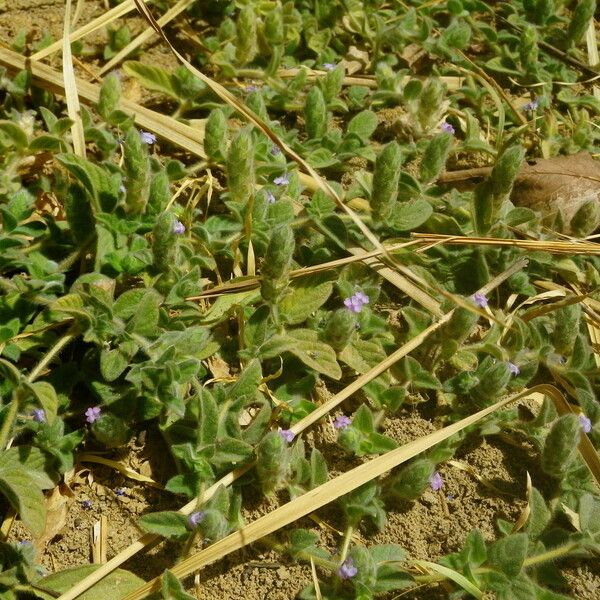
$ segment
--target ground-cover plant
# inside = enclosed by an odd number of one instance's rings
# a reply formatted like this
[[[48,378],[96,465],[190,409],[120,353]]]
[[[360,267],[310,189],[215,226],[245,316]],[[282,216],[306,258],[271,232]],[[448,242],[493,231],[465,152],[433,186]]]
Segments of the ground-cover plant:
[[[72,124],[59,101],[34,85],[27,71],[2,79],[0,213],[0,369],[0,492],[35,537],[43,533],[45,514],[44,495],[72,465],[78,448],[114,449],[126,445],[137,428],[154,427],[167,442],[174,466],[165,489],[197,504],[189,516],[173,510],[146,514],[138,521],[142,529],[179,542],[182,556],[238,530],[244,522],[243,497],[248,488],[279,502],[300,497],[328,481],[329,457],[294,431],[294,426],[320,406],[319,393],[346,384],[382,363],[397,348],[424,333],[439,318],[413,294],[402,295],[369,264],[347,261],[350,250],[410,241],[411,231],[512,240],[530,237],[547,245],[528,255],[529,263],[489,295],[477,291],[523,255],[515,246],[435,244],[419,252],[409,246],[381,253],[383,263],[405,274],[452,317],[410,353],[366,384],[332,421],[337,444],[350,460],[383,454],[399,446],[383,425],[406,403],[426,405],[437,426],[452,423],[530,385],[551,381],[568,395],[576,414],[559,416],[548,398],[537,412],[511,406],[339,500],[346,527],[338,550],[323,548],[315,532],[291,531],[285,551],[318,567],[316,583],[299,597],[367,598],[416,585],[453,581],[455,597],[493,592],[500,598],[561,598],[562,581],[548,576],[550,561],[597,552],[598,488],[576,449],[583,435],[598,444],[597,365],[587,327],[596,328],[597,257],[552,255],[553,232],[542,226],[539,211],[513,204],[511,191],[526,157],[596,149],[596,131],[587,118],[599,109],[594,95],[553,86],[552,81],[576,82],[583,57],[580,43],[594,12],[587,0],[549,12],[545,4],[524,2],[492,9],[480,3],[449,1],[421,7],[352,2],[222,3],[207,10],[195,5],[189,17],[206,19],[198,65],[208,68],[270,128],[268,132],[240,121],[242,114],[183,66],[173,71],[131,60],[122,70],[177,104],[174,117],[203,120],[205,159],[200,165],[177,155],[120,108],[121,82],[117,73],[104,78],[97,104],[80,111],[88,157],[75,153],[69,133]],[[528,495],[530,514],[525,523],[497,522],[498,540],[486,542],[476,529],[468,535],[463,549],[432,563],[413,561],[399,545],[354,544],[353,532],[385,527],[386,512],[442,487],[438,466],[450,459],[465,440],[497,435],[535,448],[539,468]],[[37,573],[31,549],[2,540],[0,593],[11,599],[24,591],[41,597],[53,587]],[[437,181],[443,170],[462,164],[492,166],[487,176],[469,189],[456,189]],[[206,502],[203,495],[232,470],[256,463],[233,489],[221,484]],[[163,597],[188,597],[177,578],[167,570],[162,580]],[[124,29],[113,29],[105,58],[126,44]],[[542,282],[563,286],[563,295],[540,295]],[[416,44],[425,53],[422,63],[411,63],[407,47]],[[527,105],[518,106],[521,85],[537,91]],[[333,193],[307,172],[303,161],[322,174]],[[585,224],[594,210],[589,203],[572,221]],[[447,77],[464,77],[450,96]],[[235,283],[257,285],[237,292]]]

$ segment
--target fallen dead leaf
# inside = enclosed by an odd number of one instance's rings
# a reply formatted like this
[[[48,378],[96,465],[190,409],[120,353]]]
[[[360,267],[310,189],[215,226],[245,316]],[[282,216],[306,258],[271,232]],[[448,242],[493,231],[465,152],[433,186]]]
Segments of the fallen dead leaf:
[[[46,517],[45,528],[43,534],[33,542],[36,552],[38,556],[42,554],[46,544],[61,532],[66,523],[66,519],[69,504],[72,493],[67,486],[61,484],[54,488],[48,497],[46,497]]]

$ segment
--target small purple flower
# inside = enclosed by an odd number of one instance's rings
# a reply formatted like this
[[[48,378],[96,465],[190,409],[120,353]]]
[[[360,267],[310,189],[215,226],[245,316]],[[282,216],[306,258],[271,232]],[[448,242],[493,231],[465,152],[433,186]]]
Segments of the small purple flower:
[[[258,91],[259,88],[255,85],[247,85],[245,89],[246,93],[250,93]]]
[[[340,430],[340,429],[344,429],[349,426],[350,426],[352,422],[351,418],[345,415],[338,415],[334,420],[334,425],[333,423],[334,428]]]
[[[444,484],[441,474],[437,471],[433,473],[429,479],[430,486],[433,491],[438,491],[442,488]]]
[[[592,430],[592,423],[590,419],[585,415],[583,414],[578,415],[579,422],[583,432],[587,434]]]
[[[46,417],[44,409],[33,409],[31,414],[34,421],[40,423],[46,422]]]
[[[176,220],[173,224],[172,230],[174,234],[179,235],[185,233],[186,229],[183,223],[178,220]]]
[[[530,112],[531,112],[537,109],[539,105],[539,101],[538,99],[534,99],[534,100],[527,103],[523,106],[523,110]]]
[[[270,150],[270,154],[273,156],[277,156],[278,155],[282,152],[280,147],[276,145],[273,145]]]
[[[283,439],[287,442],[290,443],[294,440],[295,436],[294,432],[288,429],[284,429],[278,428],[278,432]]]
[[[328,71],[332,71],[336,68],[336,64],[334,63],[324,63],[323,66],[324,70]]]
[[[269,204],[273,204],[276,202],[276,198],[274,194],[270,191],[267,191],[266,195],[266,199],[268,203]]]
[[[348,556],[344,561],[338,569],[338,573],[339,577],[343,580],[347,580],[352,578],[356,575],[358,571],[356,567],[354,566],[354,562],[352,558]]]
[[[188,524],[191,528],[195,528],[203,521],[205,517],[205,513],[202,511],[195,511],[190,514],[188,518]]]
[[[125,496],[126,492],[126,489],[122,487],[120,487],[115,489],[115,493],[118,497],[122,497]]]
[[[369,304],[369,297],[365,294],[360,291],[349,297],[344,300],[344,304],[348,310],[354,313],[360,313],[364,304]]]
[[[288,185],[290,181],[289,179],[289,175],[285,172],[284,174],[274,179],[273,182],[275,185],[282,186]]]
[[[482,293],[477,292],[471,296],[471,298],[479,308],[486,308],[488,305],[488,300],[486,296]]]
[[[152,133],[144,131],[140,131],[140,135],[142,142],[147,143],[145,144],[151,145],[155,143],[156,141],[156,135]]]
[[[86,421],[89,423],[94,423],[99,418],[101,414],[101,410],[100,407],[90,407],[85,411]]]
[[[445,133],[447,133],[453,135],[455,134],[455,130],[453,126],[449,123],[445,122],[441,124],[441,130]]]
[[[92,508],[92,504],[91,500],[83,500],[81,503],[82,507],[87,510],[91,509]]]
[[[514,376],[518,376],[520,373],[520,368],[515,364],[511,362],[508,362],[508,368],[510,373]]]

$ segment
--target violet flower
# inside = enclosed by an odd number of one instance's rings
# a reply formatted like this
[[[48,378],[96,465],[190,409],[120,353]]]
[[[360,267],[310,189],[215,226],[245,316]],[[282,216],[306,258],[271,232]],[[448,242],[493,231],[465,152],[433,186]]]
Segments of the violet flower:
[[[338,573],[339,577],[343,580],[347,580],[352,578],[356,575],[358,571],[356,567],[354,566],[354,562],[352,558],[348,556],[344,561],[338,569]]]
[[[279,428],[278,432],[283,439],[287,442],[290,443],[294,440],[295,436],[294,432],[288,429],[283,429]]]
[[[486,296],[482,293],[478,292],[471,296],[471,298],[479,308],[486,308],[488,305],[488,300]]]
[[[99,407],[90,407],[85,411],[86,421],[89,423],[93,423],[97,420],[98,420],[101,414],[101,408]]]
[[[523,106],[523,110],[530,112],[531,112],[537,109],[539,105],[539,101],[538,99],[534,99],[534,100],[529,102],[524,105]]]
[[[323,69],[327,71],[332,71],[336,68],[336,64],[334,63],[329,63],[329,62],[323,64]]]
[[[266,199],[268,203],[269,204],[273,204],[276,202],[276,198],[274,194],[270,191],[267,191],[266,195]]]
[[[273,182],[275,185],[282,186],[288,185],[290,181],[289,179],[289,175],[285,172],[284,174],[274,179]]]
[[[40,423],[46,422],[46,417],[44,409],[41,409],[37,408],[32,410],[32,415],[33,421]]]
[[[354,313],[360,313],[364,304],[369,304],[369,297],[361,291],[358,291],[350,297],[344,300],[344,304],[347,309]]]
[[[278,155],[282,152],[280,147],[276,145],[273,145],[270,150],[270,154],[273,156],[277,156]]]
[[[203,521],[205,517],[205,513],[202,511],[195,511],[190,514],[188,518],[188,524],[191,528],[195,528]]]
[[[92,504],[91,500],[83,500],[81,503],[82,507],[87,510],[91,509],[92,508]]]
[[[590,419],[585,415],[581,413],[578,417],[581,428],[584,433],[587,434],[592,430],[592,423]]]
[[[350,426],[352,422],[351,418],[345,415],[339,415],[335,417],[333,425],[336,430],[344,429],[349,426]]]
[[[508,368],[510,373],[514,376],[518,376],[520,373],[520,368],[515,364],[511,362],[508,362]]]
[[[453,126],[449,123],[445,122],[441,124],[441,129],[444,133],[448,133],[452,135],[456,134],[455,133],[455,130]]]
[[[185,233],[186,229],[183,223],[178,220],[176,220],[173,224],[172,230],[174,234],[179,235]]]
[[[115,493],[118,497],[122,497],[125,496],[126,492],[126,489],[122,487],[120,487],[115,489]]]
[[[147,143],[145,144],[151,145],[155,143],[156,141],[156,135],[150,132],[142,131],[140,131],[140,135],[142,142]]]
[[[443,479],[441,475],[438,471],[435,471],[431,476],[429,479],[430,486],[433,491],[438,491],[442,488],[444,484]]]

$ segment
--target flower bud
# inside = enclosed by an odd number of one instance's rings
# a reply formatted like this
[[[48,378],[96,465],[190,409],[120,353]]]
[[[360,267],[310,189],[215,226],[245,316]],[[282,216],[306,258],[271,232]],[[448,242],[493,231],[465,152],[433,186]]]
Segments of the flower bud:
[[[146,206],[150,175],[150,163],[146,144],[144,144],[138,132],[135,128],[131,127],[126,133],[123,145],[124,159],[124,168],[126,180],[127,180],[125,206],[126,212],[137,214],[142,214]]]
[[[476,371],[476,375],[480,381],[469,393],[478,406],[483,407],[487,406],[497,399],[506,388],[511,378],[511,374],[510,369],[507,363],[498,361],[494,363],[491,358],[485,358]]]
[[[373,185],[371,197],[372,219],[377,223],[383,223],[389,219],[397,199],[398,191],[398,184],[401,172],[401,168],[402,160],[400,146],[395,142],[391,142],[384,148],[376,158],[373,177]]]
[[[254,10],[250,5],[241,10],[238,16],[236,27],[237,38],[236,41],[236,58],[239,63],[244,64],[250,63],[255,57],[257,53],[257,19]]]
[[[273,230],[265,256],[261,271],[262,276],[261,289],[261,293],[264,299],[270,302],[275,302],[282,290],[286,288],[289,282],[289,273],[291,269],[292,259],[295,248],[295,242],[293,230],[288,226],[279,226]]]
[[[448,133],[442,133],[433,137],[426,148],[421,162],[420,175],[421,180],[425,183],[429,183],[436,179],[445,166],[447,158],[453,142],[452,134]]]
[[[322,81],[322,86],[323,96],[326,102],[330,102],[339,97],[342,89],[345,72],[342,64],[338,64],[333,70],[329,71]]]
[[[246,203],[254,192],[255,177],[254,158],[254,147],[251,135],[248,130],[242,129],[232,141],[227,157],[227,163],[226,167],[229,192],[233,201],[241,203]]]
[[[559,353],[570,357],[579,331],[581,315],[581,308],[580,304],[574,304],[561,307],[555,311],[555,326],[552,339],[555,349]]]
[[[272,492],[278,488],[284,481],[288,473],[289,461],[289,448],[287,443],[279,432],[272,431],[266,434],[256,448],[257,459],[256,468],[257,474],[262,486],[263,492],[267,494]]]
[[[493,196],[494,212],[497,212],[502,204],[509,196],[515,180],[524,158],[524,150],[519,146],[512,146],[502,152],[502,153],[497,159],[491,174],[490,179],[491,187],[493,191]]]
[[[327,108],[323,94],[319,88],[315,86],[308,93],[306,98],[304,111],[306,132],[311,139],[321,138],[325,135],[327,128]]]
[[[214,109],[210,113],[205,125],[204,148],[206,153],[211,160],[218,161],[224,157],[224,150],[226,142],[227,122],[224,114],[221,109]]]
[[[594,15],[596,7],[596,0],[579,0],[572,15],[567,32],[567,36],[569,47],[578,44],[582,39],[585,34]]]
[[[331,316],[325,329],[324,336],[325,341],[337,352],[342,351],[347,345],[356,329],[357,320],[354,313],[346,309],[337,309]]]
[[[567,471],[576,458],[578,450],[578,446],[581,434],[581,425],[577,416],[573,414],[568,414],[560,417],[555,421],[546,438],[544,445],[541,464],[542,468],[545,473],[554,477],[561,478]]]
[[[425,459],[417,459],[403,467],[397,475],[393,476],[388,489],[393,495],[405,500],[417,500],[421,495],[430,484],[430,479],[433,475],[435,466],[432,461]]]
[[[169,212],[163,212],[158,216],[153,232],[152,244],[153,262],[157,270],[163,273],[167,273],[173,268],[177,261],[177,236],[174,232],[175,217]]]

